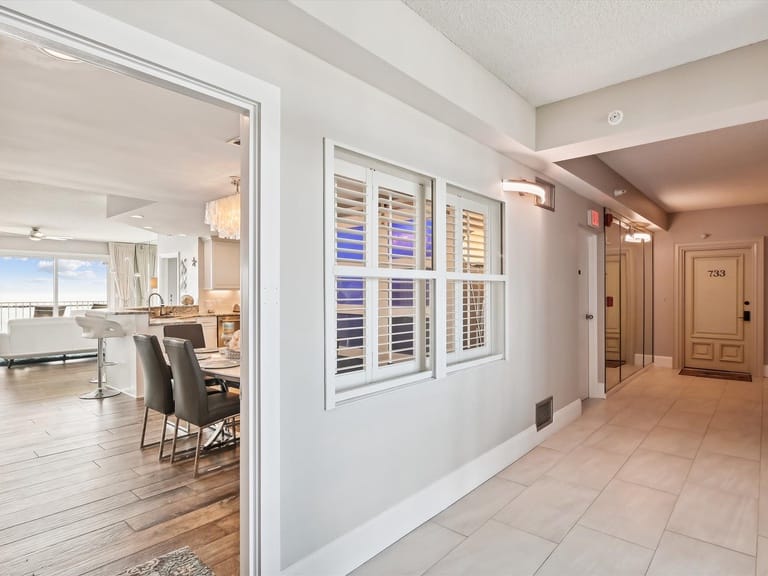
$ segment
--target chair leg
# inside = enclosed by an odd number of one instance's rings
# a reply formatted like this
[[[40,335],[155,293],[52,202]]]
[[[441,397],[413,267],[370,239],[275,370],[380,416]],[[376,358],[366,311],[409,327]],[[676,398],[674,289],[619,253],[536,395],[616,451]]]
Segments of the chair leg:
[[[163,457],[164,443],[165,443],[168,415],[164,413],[162,428],[159,454],[158,461],[162,461]]]
[[[140,444],[140,449],[142,450],[144,449],[144,445],[146,429],[148,417],[148,407],[145,406],[145,411],[144,411],[142,431],[141,435]]]
[[[179,423],[179,419],[180,418],[176,417],[174,433],[172,444],[171,464],[172,463],[173,465],[175,458],[175,454],[177,439]]]
[[[196,478],[199,476],[199,458],[201,447],[202,436],[202,432],[203,428],[202,427],[198,427],[195,456],[194,467],[194,473],[193,477]]]

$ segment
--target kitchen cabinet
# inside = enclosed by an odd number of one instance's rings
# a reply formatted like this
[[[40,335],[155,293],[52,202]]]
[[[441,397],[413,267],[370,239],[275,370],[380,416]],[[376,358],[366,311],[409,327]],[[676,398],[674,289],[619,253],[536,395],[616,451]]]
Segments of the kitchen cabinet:
[[[217,319],[214,315],[209,317],[199,317],[198,322],[202,325],[206,347],[207,348],[215,348],[218,346],[217,323]]]
[[[206,289],[217,289],[240,290],[240,242],[213,238],[204,241],[204,285]]]

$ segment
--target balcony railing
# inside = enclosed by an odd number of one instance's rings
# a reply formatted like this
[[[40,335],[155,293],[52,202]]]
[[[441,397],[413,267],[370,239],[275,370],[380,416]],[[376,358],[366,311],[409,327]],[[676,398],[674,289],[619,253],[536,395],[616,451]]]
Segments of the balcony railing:
[[[106,308],[106,301],[82,300],[75,300],[71,301],[62,301],[55,303],[49,301],[33,302],[6,302],[0,301],[0,332],[6,332],[9,320],[20,318],[47,317],[62,316],[74,316],[95,308]]]

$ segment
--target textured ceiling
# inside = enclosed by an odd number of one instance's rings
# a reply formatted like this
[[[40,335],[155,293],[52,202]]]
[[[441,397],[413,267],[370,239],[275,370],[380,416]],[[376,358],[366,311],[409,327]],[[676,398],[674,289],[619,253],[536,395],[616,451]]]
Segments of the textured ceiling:
[[[204,201],[234,193],[228,177],[240,173],[240,149],[225,142],[239,133],[239,114],[90,64],[60,61],[40,51],[36,46],[0,35],[0,203],[0,232],[25,233],[34,225],[50,235],[63,235],[84,240],[142,241],[159,233],[205,234],[207,230],[202,220]],[[143,212],[144,220],[130,219],[127,214],[106,218],[107,194],[153,201]],[[153,232],[142,229],[152,225]]]
[[[597,156],[669,212],[676,212],[768,203],[768,121],[762,121],[624,149],[598,155]]]
[[[636,0],[403,0],[410,7],[453,42],[535,106],[557,101],[760,41],[768,38],[768,0]]]

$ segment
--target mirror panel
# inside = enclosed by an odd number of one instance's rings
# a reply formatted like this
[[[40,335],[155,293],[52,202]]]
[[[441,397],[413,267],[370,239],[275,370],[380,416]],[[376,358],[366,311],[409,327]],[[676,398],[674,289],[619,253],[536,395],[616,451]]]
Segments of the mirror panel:
[[[605,372],[606,392],[618,384],[620,380],[621,350],[621,324],[620,303],[621,293],[620,246],[621,242],[620,237],[621,226],[612,213],[606,211],[605,220],[605,324]]]

